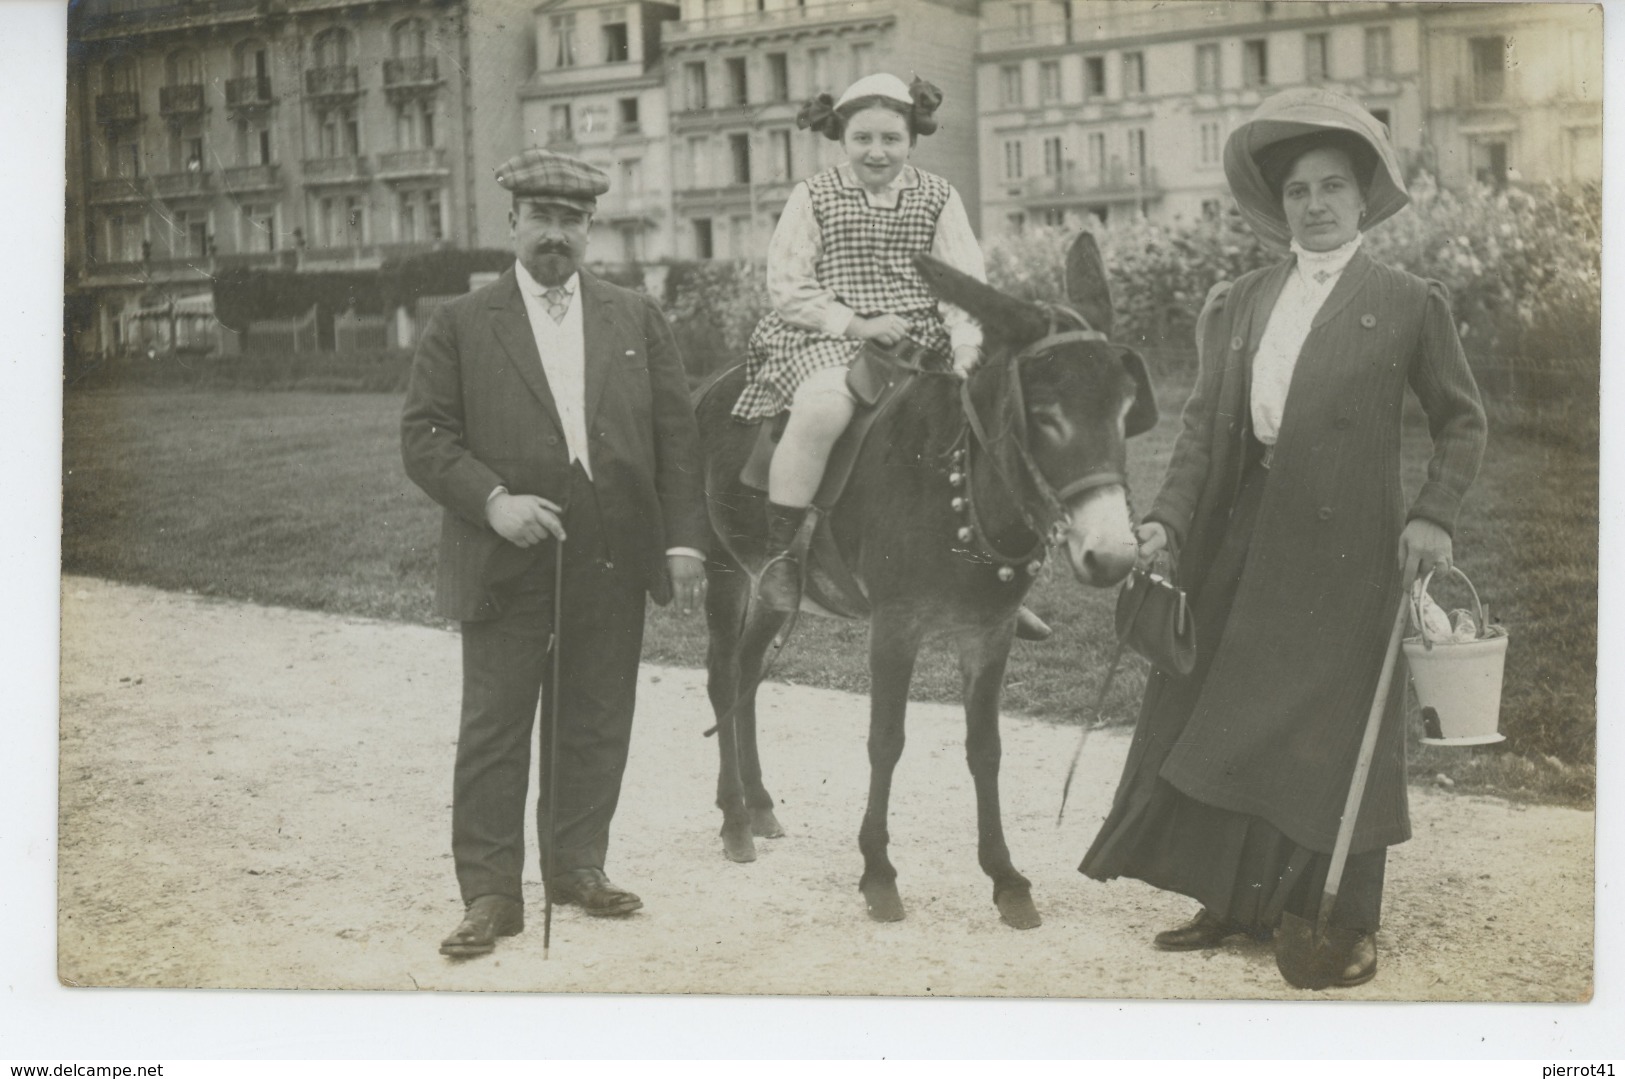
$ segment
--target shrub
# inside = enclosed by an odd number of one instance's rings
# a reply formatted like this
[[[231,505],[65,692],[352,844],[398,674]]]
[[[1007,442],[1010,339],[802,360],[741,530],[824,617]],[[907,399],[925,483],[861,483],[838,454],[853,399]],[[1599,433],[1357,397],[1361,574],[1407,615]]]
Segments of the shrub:
[[[770,309],[762,266],[749,262],[706,261],[673,264],[668,271],[664,306],[690,377],[700,378],[743,361],[748,340],[757,323]]]

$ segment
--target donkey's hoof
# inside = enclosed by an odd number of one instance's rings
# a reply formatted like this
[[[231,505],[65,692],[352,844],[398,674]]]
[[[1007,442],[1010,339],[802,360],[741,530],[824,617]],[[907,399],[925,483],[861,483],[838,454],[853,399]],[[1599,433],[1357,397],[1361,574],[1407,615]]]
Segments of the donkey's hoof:
[[[758,837],[769,838],[780,838],[785,834],[774,813],[771,808],[752,808],[750,812],[750,826],[752,834]]]
[[[720,832],[723,842],[726,856],[733,862],[746,863],[756,861],[756,849],[748,823],[742,822],[737,823],[725,822]]]
[[[1042,924],[1042,920],[1031,898],[1030,891],[1024,889],[1017,891],[1007,891],[998,896],[995,901],[1004,922],[1015,929],[1023,930],[1035,928]]]
[[[880,922],[896,922],[904,919],[905,913],[900,895],[894,882],[875,882],[861,886],[870,919]]]

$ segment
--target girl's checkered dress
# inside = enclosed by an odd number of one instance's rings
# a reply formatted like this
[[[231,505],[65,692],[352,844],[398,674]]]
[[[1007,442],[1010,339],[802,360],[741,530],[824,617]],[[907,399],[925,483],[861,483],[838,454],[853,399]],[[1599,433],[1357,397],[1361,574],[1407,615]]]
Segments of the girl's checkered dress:
[[[948,181],[917,169],[918,186],[901,189],[896,208],[871,207],[863,190],[843,184],[836,168],[818,173],[806,181],[822,241],[822,253],[816,268],[817,281],[860,316],[895,313],[909,322],[909,337],[917,344],[947,357],[951,348],[936,299],[914,267],[914,256],[931,251],[939,217],[952,192]],[[747,384],[732,412],[737,421],[752,422],[774,416],[788,407],[797,387],[810,373],[827,368],[848,366],[864,342],[790,325],[775,310],[762,319],[749,340],[746,368]]]

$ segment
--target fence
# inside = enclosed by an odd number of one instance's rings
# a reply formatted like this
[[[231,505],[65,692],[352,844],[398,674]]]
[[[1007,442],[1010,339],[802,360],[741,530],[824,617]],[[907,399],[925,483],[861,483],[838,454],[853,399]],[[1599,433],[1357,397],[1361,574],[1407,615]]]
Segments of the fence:
[[[334,316],[334,350],[338,353],[352,353],[384,350],[392,346],[387,319],[381,316],[362,316],[350,310]]]
[[[240,345],[244,354],[316,352],[318,348],[317,308],[313,306],[304,317],[297,319],[256,321],[242,334]]]

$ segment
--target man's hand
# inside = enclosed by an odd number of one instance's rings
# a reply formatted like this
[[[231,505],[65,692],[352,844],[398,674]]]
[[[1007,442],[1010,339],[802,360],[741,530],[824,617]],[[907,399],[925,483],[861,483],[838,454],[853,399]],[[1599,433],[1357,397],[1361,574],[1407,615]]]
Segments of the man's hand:
[[[486,516],[493,529],[506,540],[522,548],[530,547],[550,535],[560,540],[566,539],[561,519],[562,509],[550,500],[532,495],[515,495],[500,493],[490,499],[486,507]]]
[[[888,348],[893,347],[907,335],[908,322],[899,315],[887,313],[871,317],[856,316],[852,319],[847,331],[849,336],[861,339],[872,340]]]
[[[1399,544],[1399,560],[1403,587],[1408,588],[1418,576],[1430,572],[1448,574],[1453,563],[1453,542],[1451,536],[1438,524],[1422,518],[1414,518],[1405,525]]]
[[[667,555],[669,574],[673,588],[675,601],[684,615],[692,614],[697,608],[703,596],[706,583],[703,561],[690,555],[680,554]]]

